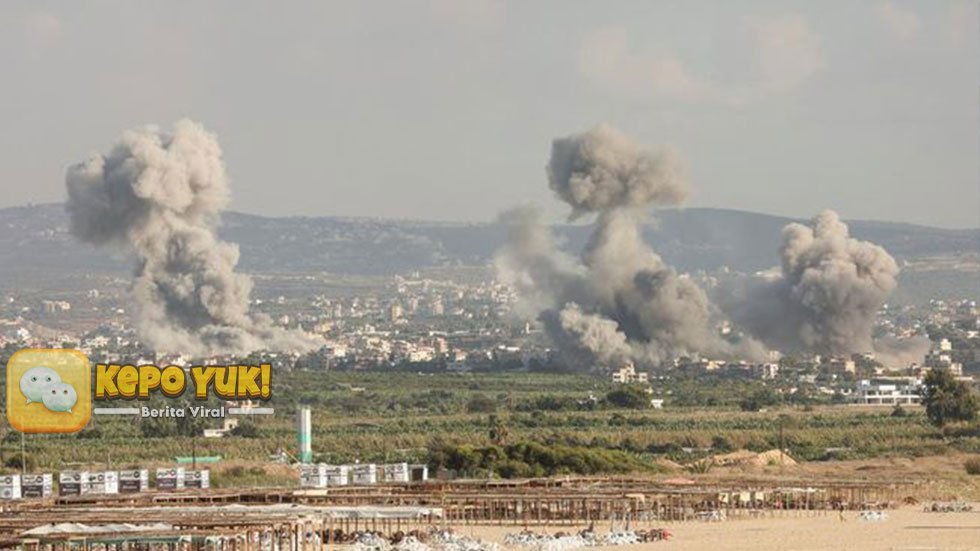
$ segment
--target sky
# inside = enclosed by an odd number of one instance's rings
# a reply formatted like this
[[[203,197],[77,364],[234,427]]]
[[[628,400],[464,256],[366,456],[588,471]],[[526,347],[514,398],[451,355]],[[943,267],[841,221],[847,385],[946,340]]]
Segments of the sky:
[[[830,207],[850,219],[879,219],[957,228],[980,227],[980,13],[978,1],[582,1],[423,0],[351,2],[96,2],[13,1],[0,4],[0,207],[65,200],[65,168],[95,152],[108,150],[124,130],[150,123],[168,127],[183,116],[199,121],[218,136],[232,183],[232,209],[262,215],[330,215],[488,222],[513,205],[535,203],[557,221],[569,213],[548,189],[545,171],[551,140],[606,122],[652,146],[671,145],[685,157],[693,186],[688,206],[731,208],[804,218]]]

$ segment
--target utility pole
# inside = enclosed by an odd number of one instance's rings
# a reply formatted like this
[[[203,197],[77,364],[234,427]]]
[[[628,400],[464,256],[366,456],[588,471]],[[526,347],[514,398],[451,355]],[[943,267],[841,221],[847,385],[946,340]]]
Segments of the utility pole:
[[[778,429],[779,451],[779,460],[781,466],[784,461],[785,448],[784,441],[783,431],[785,419],[784,415],[780,415],[777,419],[778,423]]]

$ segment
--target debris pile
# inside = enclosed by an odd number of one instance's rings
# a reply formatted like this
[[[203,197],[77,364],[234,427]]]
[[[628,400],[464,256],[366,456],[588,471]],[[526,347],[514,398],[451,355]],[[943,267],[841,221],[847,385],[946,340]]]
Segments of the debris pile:
[[[384,536],[376,532],[366,531],[364,532],[358,532],[353,535],[351,542],[357,551],[391,551],[391,544]]]
[[[505,545],[513,547],[535,547],[543,551],[562,551],[597,546],[616,546],[663,540],[671,538],[671,533],[663,529],[613,531],[600,536],[594,529],[590,528],[574,534],[559,532],[552,535],[525,530],[518,533],[506,534],[505,539]]]
[[[457,533],[451,530],[436,530],[431,533],[430,542],[434,551],[498,551],[499,546],[494,543],[471,538]]]
[[[707,522],[721,522],[727,520],[727,513],[723,510],[710,510],[696,513],[696,517],[700,520]]]
[[[886,512],[880,511],[865,510],[860,512],[859,518],[864,521],[868,521],[875,522],[887,520],[889,518]]]
[[[969,512],[973,511],[973,506],[964,502],[957,502],[943,503],[935,502],[924,507],[924,512]]]
[[[394,544],[393,549],[396,551],[430,551],[431,547],[421,541],[416,536],[409,535]]]
[[[497,544],[467,537],[450,530],[440,530],[436,529],[427,533],[415,531],[406,534],[402,532],[395,533],[390,540],[379,533],[373,532],[361,532],[354,535],[350,541],[355,551],[498,551],[499,547]]]

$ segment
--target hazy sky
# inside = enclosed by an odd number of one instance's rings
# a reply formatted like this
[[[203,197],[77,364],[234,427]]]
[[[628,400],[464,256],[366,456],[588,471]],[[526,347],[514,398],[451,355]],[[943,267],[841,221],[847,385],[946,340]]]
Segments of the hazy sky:
[[[689,162],[693,191],[691,205],[734,208],[806,217],[828,207],[848,218],[889,219],[953,227],[980,226],[980,45],[977,1],[867,2],[534,1],[450,0],[388,2],[5,2],[0,5],[0,206],[63,200],[65,166],[109,147],[124,129],[146,123],[169,124],[186,115],[219,134],[233,186],[233,209],[260,214],[342,215],[486,221],[514,203],[545,204],[556,219],[568,213],[547,189],[544,169],[552,139],[606,121],[646,142],[675,145]]]

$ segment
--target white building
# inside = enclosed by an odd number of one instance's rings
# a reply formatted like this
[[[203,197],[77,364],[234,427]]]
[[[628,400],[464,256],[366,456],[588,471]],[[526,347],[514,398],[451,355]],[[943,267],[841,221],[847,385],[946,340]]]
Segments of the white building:
[[[857,403],[865,405],[904,405],[921,403],[921,396],[922,380],[912,377],[892,377],[869,380],[862,380],[858,382],[857,391]]]
[[[774,362],[768,362],[754,366],[754,370],[761,379],[768,380],[774,379],[778,376],[779,370],[779,364]]]
[[[644,372],[637,372],[634,366],[630,361],[617,370],[612,371],[612,381],[615,383],[629,384],[630,383],[643,383],[648,382],[648,374]]]
[[[962,376],[963,372],[963,367],[961,363],[953,361],[952,350],[952,343],[947,339],[943,338],[937,343],[935,343],[932,349],[925,357],[924,362],[924,366],[934,368],[947,369],[956,377]]]
[[[65,312],[70,311],[71,307],[70,302],[61,300],[43,300],[43,306],[46,313],[52,313]]]

